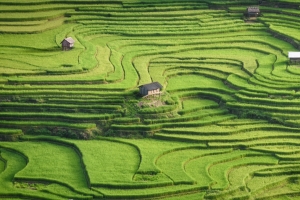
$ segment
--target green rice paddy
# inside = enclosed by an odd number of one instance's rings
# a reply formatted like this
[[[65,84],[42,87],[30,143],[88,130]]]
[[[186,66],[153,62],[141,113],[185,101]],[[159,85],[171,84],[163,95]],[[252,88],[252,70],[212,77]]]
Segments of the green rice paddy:
[[[258,18],[247,19],[244,14],[247,7],[257,5],[259,1],[189,0],[101,0],[69,0],[65,1],[51,0],[0,0],[0,199],[166,199],[170,200],[187,199],[272,199],[279,200],[300,198],[300,146],[299,136],[300,128],[300,80],[300,64],[289,63],[288,51],[300,51],[299,29],[300,1],[283,0],[261,1],[260,9],[262,13]],[[138,86],[157,81],[163,86],[162,93],[144,98],[139,93]],[[62,51],[61,42],[65,37],[72,37],[75,41],[74,48],[68,51]]]

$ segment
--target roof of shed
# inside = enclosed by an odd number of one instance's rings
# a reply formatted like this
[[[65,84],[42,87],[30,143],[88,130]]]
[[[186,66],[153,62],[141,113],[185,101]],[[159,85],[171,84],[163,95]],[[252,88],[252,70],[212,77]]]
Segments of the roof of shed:
[[[257,7],[251,6],[253,7],[249,7],[248,6],[247,11],[253,13],[251,12],[256,13],[260,12],[260,11],[259,7]]]
[[[162,85],[158,82],[151,82],[153,83],[145,84],[138,87],[141,88],[142,87],[147,89],[148,90],[152,90],[161,89],[162,87]]]
[[[288,58],[300,58],[300,52],[288,52]]]
[[[75,42],[73,38],[71,37],[67,37],[69,38],[65,38],[61,43],[64,41],[66,41],[71,44],[73,44]]]

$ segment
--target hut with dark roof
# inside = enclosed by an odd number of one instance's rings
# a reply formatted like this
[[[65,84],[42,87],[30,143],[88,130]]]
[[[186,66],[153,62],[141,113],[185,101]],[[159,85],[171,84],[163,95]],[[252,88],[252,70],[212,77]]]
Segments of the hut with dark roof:
[[[153,83],[146,84],[139,86],[139,91],[142,96],[152,95],[156,94],[160,94],[161,89],[163,88],[161,84],[158,82],[151,82]]]
[[[69,50],[73,48],[75,42],[73,38],[71,37],[67,37],[69,38],[66,38],[61,42],[62,46],[62,50],[65,51]]]

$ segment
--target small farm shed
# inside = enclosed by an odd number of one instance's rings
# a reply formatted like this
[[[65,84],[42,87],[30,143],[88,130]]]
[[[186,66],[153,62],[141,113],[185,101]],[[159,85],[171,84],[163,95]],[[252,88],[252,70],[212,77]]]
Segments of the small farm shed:
[[[245,14],[246,17],[258,17],[260,14],[260,10],[258,6],[251,6],[247,8]]]
[[[72,49],[73,45],[74,47],[74,42],[75,42],[73,38],[71,37],[67,37],[69,38],[66,38],[61,42],[62,46],[62,50],[64,51]]]
[[[296,64],[300,63],[300,52],[288,52],[288,56],[290,63],[295,64]]]
[[[162,88],[163,88],[161,84],[158,82],[153,82],[151,83],[139,86],[139,91],[142,96],[152,95],[155,94],[159,94]]]

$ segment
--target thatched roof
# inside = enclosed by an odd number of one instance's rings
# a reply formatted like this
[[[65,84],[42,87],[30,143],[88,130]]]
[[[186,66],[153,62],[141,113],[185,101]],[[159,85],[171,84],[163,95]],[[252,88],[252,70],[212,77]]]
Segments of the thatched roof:
[[[138,87],[141,88],[141,87],[149,91],[158,89],[162,89],[163,86],[158,82],[152,82],[154,83],[145,84]]]
[[[76,41],[71,37],[67,37],[69,38],[65,38],[61,43],[64,41],[66,41],[71,44],[72,44]]]
[[[248,7],[247,10],[248,13],[259,13],[260,11],[259,7],[255,6],[250,6],[252,7]]]

